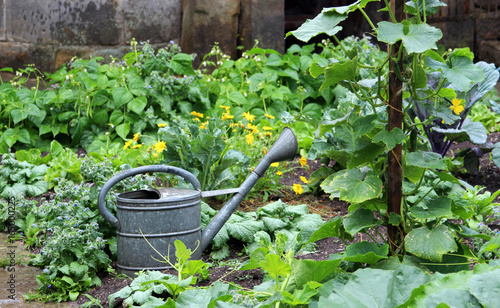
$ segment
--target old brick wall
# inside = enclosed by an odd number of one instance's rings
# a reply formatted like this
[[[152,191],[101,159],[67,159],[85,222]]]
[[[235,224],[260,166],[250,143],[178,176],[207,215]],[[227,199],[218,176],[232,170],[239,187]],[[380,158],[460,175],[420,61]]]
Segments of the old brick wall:
[[[102,56],[108,59],[110,55],[116,57],[121,57],[130,50],[130,41],[133,37],[138,41],[144,41],[148,40],[153,44],[165,44],[172,40],[180,42],[182,11],[181,12],[182,0],[42,0],[0,0],[0,7],[3,11],[0,15],[0,67],[21,68],[33,63],[42,71],[55,71],[61,64],[66,63],[74,56],[84,57],[95,56]]]

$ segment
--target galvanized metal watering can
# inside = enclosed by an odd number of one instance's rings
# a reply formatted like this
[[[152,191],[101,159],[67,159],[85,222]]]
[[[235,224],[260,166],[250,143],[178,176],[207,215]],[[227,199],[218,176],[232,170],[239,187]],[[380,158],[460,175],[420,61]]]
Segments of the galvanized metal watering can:
[[[298,146],[297,139],[290,128],[285,128],[263,159],[239,188],[213,191],[201,191],[201,186],[198,180],[192,173],[177,167],[162,165],[143,166],[124,171],[108,180],[102,188],[98,198],[98,207],[101,214],[107,221],[117,228],[117,261],[118,272],[133,277],[135,273],[144,269],[153,270],[163,270],[171,267],[167,264],[154,260],[151,256],[161,259],[155,249],[164,256],[170,258],[171,262],[175,263],[175,240],[180,240],[190,249],[194,252],[191,258],[198,259],[231,215],[258,180],[263,175],[271,163],[293,159],[297,152]],[[163,172],[173,174],[182,177],[191,183],[194,189],[172,188],[154,188],[123,193],[117,196],[117,218],[110,213],[105,204],[105,198],[108,192],[115,184],[124,179],[139,174],[150,173]],[[201,228],[201,198],[235,193],[206,227],[202,232]]]

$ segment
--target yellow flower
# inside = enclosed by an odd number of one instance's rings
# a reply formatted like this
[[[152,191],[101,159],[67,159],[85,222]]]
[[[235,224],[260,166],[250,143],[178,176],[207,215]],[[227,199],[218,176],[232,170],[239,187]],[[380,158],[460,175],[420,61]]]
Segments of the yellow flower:
[[[253,134],[249,134],[245,136],[246,140],[246,141],[249,145],[253,144],[254,138]]]
[[[299,161],[300,165],[303,167],[307,166],[307,159],[305,157],[301,157]]]
[[[195,116],[199,118],[203,118],[205,116],[201,113],[199,113],[195,111],[193,111],[192,110],[191,115]]]
[[[126,149],[132,144],[133,140],[130,140],[126,142],[123,148],[124,151]]]
[[[462,104],[463,100],[458,99],[454,98],[452,101],[452,106],[450,106],[450,108],[456,115],[460,115],[460,114],[464,109],[463,105]]]
[[[166,147],[166,143],[163,141],[161,141],[157,143],[152,147],[156,150],[157,153],[161,153]]]
[[[301,184],[293,184],[293,191],[298,195],[302,194],[303,193],[303,189]]]
[[[166,123],[165,123],[161,123],[156,125],[161,128],[168,126],[167,125]]]
[[[207,127],[208,121],[203,123],[198,127],[201,129],[207,129]]]
[[[248,123],[247,127],[252,130],[252,133],[258,133],[259,131],[257,127],[257,126],[254,125],[250,123]]]
[[[263,154],[266,155],[267,153],[267,149],[264,148],[263,150]]]
[[[230,107],[222,105],[221,105],[218,107],[225,109],[226,113],[230,113],[229,112]]]
[[[223,120],[229,119],[233,119],[234,117],[234,116],[228,113],[224,113],[222,119]]]
[[[197,117],[192,119],[193,121],[197,121],[200,122],[201,121],[200,118]]]
[[[134,141],[138,141],[139,139],[140,133],[136,133],[135,135],[134,133],[133,139]]]
[[[158,154],[156,153],[151,154],[156,158],[158,157]]]
[[[255,120],[255,116],[249,113],[250,112],[245,112],[244,111],[243,116],[247,121],[251,123],[252,122]]]
[[[135,145],[130,148],[135,149],[142,147],[142,144],[138,144],[136,145]]]
[[[266,113],[265,116],[266,117],[270,119],[274,119],[275,117]]]
[[[300,176],[301,181],[305,183],[306,184],[310,183],[309,182],[304,176]]]
[[[271,132],[267,132],[263,134],[266,136],[272,137],[272,133]]]
[[[277,171],[276,174],[280,176],[282,175],[282,172],[281,171]]]
[[[275,163],[271,163],[270,166],[273,167],[278,167],[279,166],[279,162],[273,162]]]
[[[269,131],[273,129],[272,127],[265,126],[261,128],[264,129],[262,130]]]

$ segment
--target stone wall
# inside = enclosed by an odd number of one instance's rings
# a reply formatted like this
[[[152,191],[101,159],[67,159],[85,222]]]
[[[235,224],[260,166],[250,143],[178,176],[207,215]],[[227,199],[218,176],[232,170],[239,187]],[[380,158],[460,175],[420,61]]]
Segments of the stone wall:
[[[173,41],[181,45],[183,52],[199,54],[198,60],[209,51],[214,42],[219,42],[223,52],[235,58],[237,54],[237,46],[242,45],[251,49],[256,39],[260,41],[260,47],[284,51],[284,0],[0,0],[0,47],[0,68],[9,67],[16,69],[32,64],[42,71],[54,71],[75,56],[86,58],[96,56],[121,58],[124,54],[130,51],[130,42],[133,37],[138,41],[148,41],[154,45],[161,46]]]
[[[145,1],[137,0],[0,0],[0,7],[3,11],[0,15],[0,67],[21,68],[33,63],[42,71],[53,71],[68,61],[74,56],[84,57],[95,56],[103,56],[107,58],[111,55],[119,58],[130,50],[129,43],[132,38],[141,41],[149,40],[153,44],[164,44],[172,40],[180,42],[182,13],[182,0],[149,0]]]

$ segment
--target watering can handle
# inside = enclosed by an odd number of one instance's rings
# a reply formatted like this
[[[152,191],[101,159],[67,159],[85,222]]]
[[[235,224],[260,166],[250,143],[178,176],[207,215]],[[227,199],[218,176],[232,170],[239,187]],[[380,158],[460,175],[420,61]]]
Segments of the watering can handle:
[[[189,181],[193,186],[197,190],[201,190],[201,185],[198,179],[191,173],[183,169],[171,166],[159,165],[151,165],[147,166],[143,166],[124,171],[116,175],[107,181],[102,188],[99,194],[98,199],[98,208],[102,216],[116,228],[120,229],[120,224],[118,219],[106,208],[105,201],[106,196],[108,192],[115,184],[124,179],[128,177],[134,176],[138,174],[160,172],[169,173],[180,176]]]

